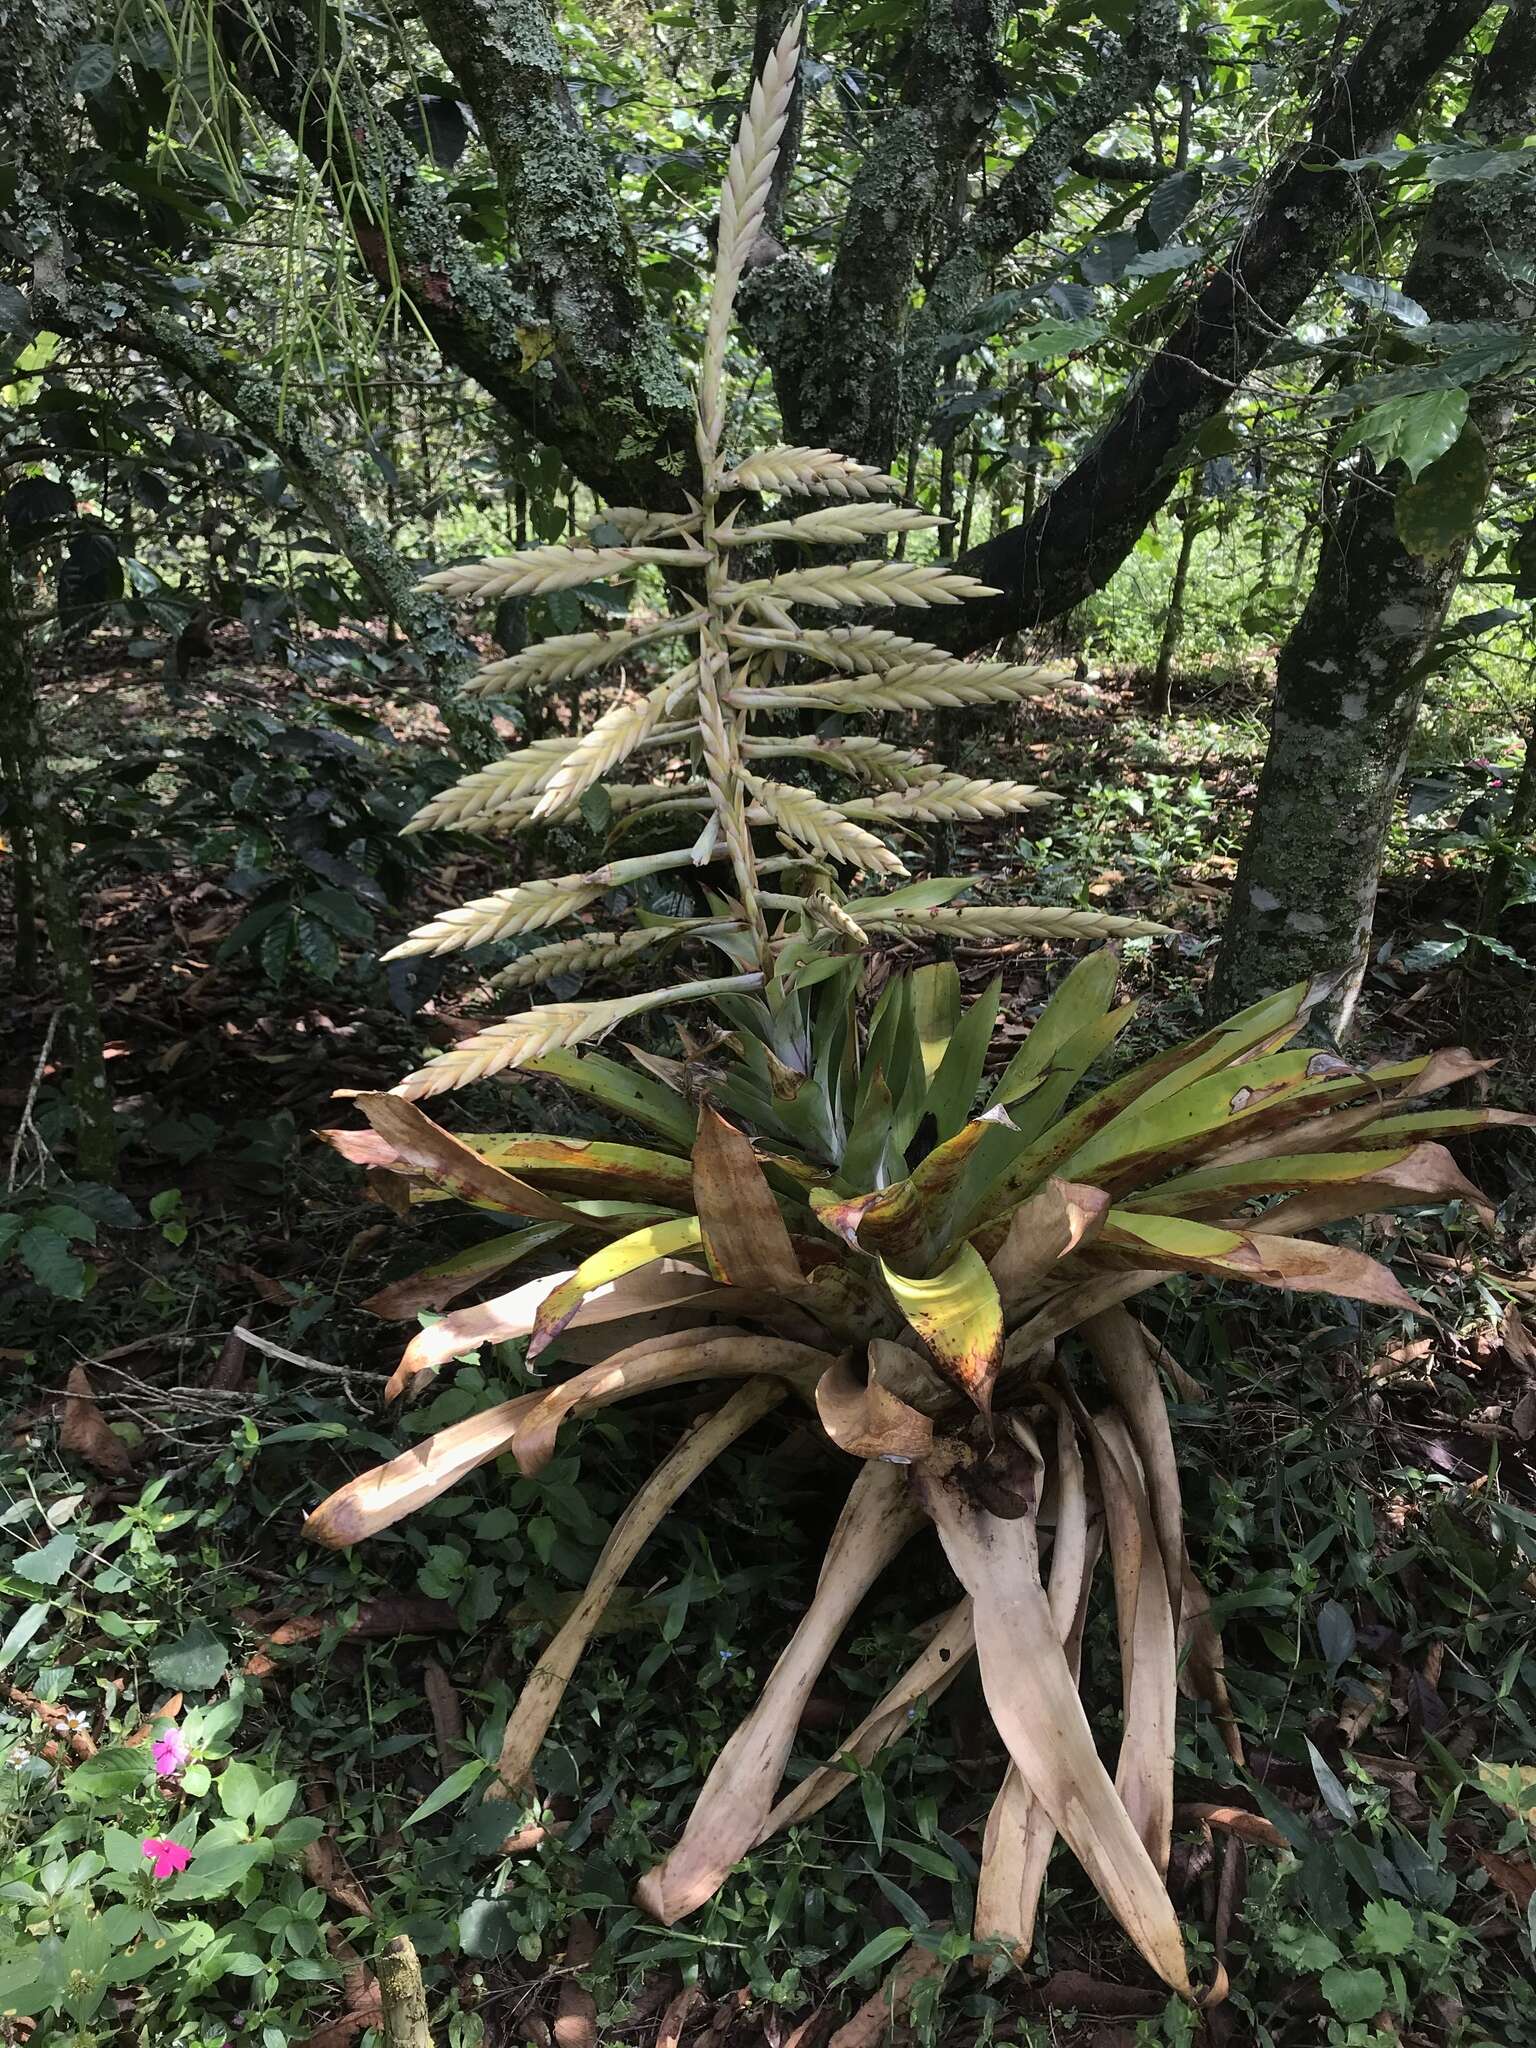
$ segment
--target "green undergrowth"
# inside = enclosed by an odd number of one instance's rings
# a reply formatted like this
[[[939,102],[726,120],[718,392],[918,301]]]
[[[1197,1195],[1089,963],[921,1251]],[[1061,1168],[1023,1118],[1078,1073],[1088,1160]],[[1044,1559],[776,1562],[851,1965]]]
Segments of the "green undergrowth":
[[[357,1552],[305,1549],[298,1522],[338,1478],[529,1383],[517,1351],[450,1375],[404,1417],[380,1414],[381,1331],[294,1295],[288,1314],[268,1305],[258,1328],[301,1362],[250,1351],[238,1392],[210,1388],[218,1338],[181,1347],[179,1371],[145,1358],[107,1409],[135,1450],[131,1471],[109,1480],[64,1446],[41,1395],[60,1375],[18,1364],[21,1426],[3,1458],[7,1542],[0,2004],[38,2016],[37,2040],[211,2048],[227,2038],[278,2048],[342,2011],[346,1967],[403,1928],[423,1953],[441,2042],[537,2041],[573,1915],[586,1914],[600,1941],[590,1972],[603,2042],[650,2040],[658,1972],[720,2001],[745,1991],[734,2039],[770,2038],[827,1997],[849,2011],[914,1947],[939,1955],[911,2022],[923,2042],[1089,2039],[1021,2011],[1021,1976],[968,1940],[980,1833],[1003,1763],[966,1676],[820,1816],[760,1849],[699,1916],[665,1931],[628,1903],[633,1879],[676,1835],[704,1772],[794,1626],[850,1473],[787,1414],[769,1420],[701,1480],[651,1544],[578,1674],[540,1759],[536,1807],[483,1802],[503,1719],[540,1642],[586,1576],[619,1508],[706,1397],[665,1399],[572,1429],[537,1481],[493,1467]],[[1521,1902],[1536,1751],[1536,1653],[1530,1652],[1536,1515],[1507,1290],[1433,1265],[1463,1241],[1456,1213],[1408,1221],[1397,1250],[1434,1323],[1392,1322],[1326,1301],[1259,1310],[1239,1292],[1185,1285],[1154,1298],[1148,1319],[1205,1389],[1175,1411],[1189,1521],[1222,1621],[1251,1770],[1237,1774],[1204,1714],[1181,1710],[1179,1799],[1241,1805],[1271,1821],[1284,1846],[1247,1849],[1245,1894],[1224,1940],[1236,2039],[1258,2043],[1536,2043],[1531,1928]],[[955,1594],[935,1544],[920,1542],[876,1590],[822,1682],[796,1748],[796,1774],[829,1757]],[[1069,1970],[1133,1987],[1145,1980],[1073,1864],[1054,1864],[1029,1977]],[[1208,1972],[1225,1842],[1180,1828],[1175,1893]],[[167,1779],[135,1736],[176,1692],[187,1758]],[[1189,2041],[1190,2017],[1149,1993],[1138,2040]],[[186,1871],[156,1879],[143,1840],[187,1846]],[[324,1833],[362,1894],[341,1892],[312,1844]],[[1119,1694],[1104,1689],[1090,1705],[1112,1755]],[[509,1826],[545,1828],[512,1856],[498,1850]],[[1112,1624],[1084,1662],[1114,1673]]]

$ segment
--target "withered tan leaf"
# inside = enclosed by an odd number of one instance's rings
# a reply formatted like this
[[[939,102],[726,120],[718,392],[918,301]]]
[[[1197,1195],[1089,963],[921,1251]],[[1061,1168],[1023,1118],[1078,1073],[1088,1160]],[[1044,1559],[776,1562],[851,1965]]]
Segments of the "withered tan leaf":
[[[794,1296],[804,1283],[788,1230],[750,1139],[707,1103],[701,1107],[692,1157],[693,1196],[710,1270],[721,1283],[747,1288],[775,1289]]]
[[[784,1383],[765,1379],[740,1388],[721,1409],[691,1430],[659,1464],[616,1521],[584,1591],[557,1634],[541,1654],[506,1723],[491,1796],[510,1797],[521,1791],[531,1778],[534,1760],[590,1638],[644,1543],[687,1488],[727,1447],[787,1396]]]
[[[631,1346],[539,1396],[521,1418],[511,1447],[524,1474],[538,1473],[552,1458],[560,1425],[573,1413],[587,1413],[641,1393],[709,1378],[774,1377],[802,1390],[809,1400],[816,1381],[831,1361],[828,1353],[812,1347],[736,1329],[676,1332]]]
[[[1179,1922],[1156,1868],[1101,1762],[1039,1577],[1033,1517],[998,1518],[977,1505],[964,1485],[959,1459],[942,1460],[937,1456],[914,1470],[921,1497],[937,1525],[949,1561],[975,1602],[977,1649],[988,1706],[1021,1775],[1146,1960],[1166,1984],[1186,1997],[1193,1995]]]
[[[1006,1313],[1021,1307],[1030,1296],[1037,1293],[1058,1261],[1094,1239],[1109,1207],[1109,1195],[1097,1188],[1051,1178],[1012,1213],[1004,1240],[988,1262]]]
[[[763,1833],[809,1691],[866,1590],[920,1526],[923,1518],[898,1467],[872,1461],[861,1468],[827,1549],[814,1597],[754,1706],[719,1753],[678,1844],[635,1888],[636,1903],[667,1926],[693,1912],[710,1897]]]
[[[881,1381],[873,1345],[867,1372],[857,1369],[853,1353],[845,1353],[820,1377],[815,1393],[817,1411],[827,1435],[839,1448],[859,1458],[888,1458],[906,1461],[928,1454],[933,1442],[933,1423],[928,1416],[911,1407]]]
[[[839,1747],[837,1758],[811,1773],[773,1807],[758,1838],[760,1843],[817,1812],[858,1781],[842,1760],[850,1756],[867,1765],[886,1744],[908,1727],[910,1709],[921,1699],[935,1700],[961,1671],[975,1651],[971,1601],[966,1597],[950,1611],[913,1663]]]

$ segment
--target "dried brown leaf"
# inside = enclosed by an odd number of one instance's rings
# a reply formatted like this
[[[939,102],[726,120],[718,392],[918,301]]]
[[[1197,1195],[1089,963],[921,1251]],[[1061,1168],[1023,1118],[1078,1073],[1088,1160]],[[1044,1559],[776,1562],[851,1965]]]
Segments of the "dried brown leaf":
[[[752,1710],[721,1749],[678,1844],[635,1888],[636,1902],[665,1926],[687,1916],[714,1894],[731,1870],[761,1836],[788,1758],[804,1704],[818,1675],[868,1587],[921,1525],[922,1515],[907,1488],[900,1468],[872,1461],[862,1466],[831,1538],[814,1597]]]
[[[59,1440],[61,1449],[81,1458],[97,1472],[109,1478],[121,1478],[131,1469],[132,1459],[128,1446],[106,1424],[85,1367],[76,1365],[67,1378]]]
[[[693,1194],[710,1270],[723,1284],[795,1293],[802,1287],[802,1276],[783,1217],[749,1138],[706,1103],[701,1108],[692,1157]]]

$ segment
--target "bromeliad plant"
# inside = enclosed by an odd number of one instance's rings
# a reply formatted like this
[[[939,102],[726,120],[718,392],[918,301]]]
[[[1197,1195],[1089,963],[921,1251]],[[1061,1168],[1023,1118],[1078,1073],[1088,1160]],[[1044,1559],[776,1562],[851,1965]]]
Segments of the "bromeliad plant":
[[[702,575],[703,600],[662,627],[569,637],[497,666],[496,680],[581,675],[651,636],[690,635],[693,658],[639,702],[619,703],[577,741],[544,742],[463,782],[422,822],[474,825],[556,814],[642,746],[697,744],[700,781],[609,789],[616,812],[698,812],[704,828],[690,847],[503,892],[415,933],[411,950],[440,950],[575,918],[618,882],[667,869],[729,865],[731,881],[698,918],[548,944],[518,964],[519,979],[706,936],[740,972],[614,1001],[537,1006],[482,1032],[386,1094],[358,1097],[370,1129],[326,1135],[400,1206],[456,1197],[519,1226],[386,1291],[374,1306],[400,1316],[437,1308],[562,1238],[584,1248],[571,1268],[445,1315],[410,1341],[390,1394],[482,1344],[527,1337],[529,1362],[597,1360],[444,1431],[339,1490],[306,1525],[326,1545],[356,1542],[434,1500],[486,1461],[508,1454],[530,1475],[548,1463],[563,1422],[656,1389],[719,1379],[737,1390],[663,1459],[614,1527],[587,1589],[536,1665],[507,1725],[494,1789],[510,1801],[530,1796],[538,1753],[584,1647],[641,1546],[696,1476],[775,1406],[796,1397],[857,1469],[812,1599],[752,1711],[720,1752],[681,1839],[636,1892],[668,1924],[697,1909],[756,1844],[833,1800],[865,1762],[972,1657],[1010,1761],[987,1827],[975,1931],[1027,1956],[1047,1859],[1059,1831],[1162,1981],[1196,1995],[1167,1886],[1177,1685],[1204,1699],[1237,1755],[1215,1627],[1188,1558],[1158,1356],[1124,1304],[1172,1274],[1194,1273],[1413,1308],[1391,1273],[1361,1253],[1305,1235],[1333,1220],[1401,1203],[1480,1198],[1435,1138],[1499,1116],[1413,1106],[1477,1065],[1459,1052],[1361,1070],[1295,1042],[1320,987],[1294,987],[1084,1096],[1080,1086],[1135,1012],[1113,1004],[1118,962],[1102,950],[1074,967],[1000,1076],[987,1078],[1000,986],[964,1010],[952,964],[895,978],[861,1023],[861,950],[872,932],[1084,935],[1118,928],[1088,913],[954,909],[957,882],[847,898],[832,880],[835,864],[895,875],[897,858],[870,829],[1039,801],[1016,784],[966,783],[874,739],[756,741],[747,720],[759,706],[861,708],[995,700],[1042,686],[1041,672],[969,664],[865,626],[813,632],[794,621],[795,604],[954,601],[973,587],[949,569],[873,561],[739,579],[735,552],[748,541],[854,540],[933,523],[879,500],[890,482],[826,451],[783,450],[730,465],[722,456],[724,335],[735,285],[757,227],[796,65],[797,25],[770,59],[731,157],[700,393],[701,502],[685,516],[617,515],[623,546],[545,550],[435,580],[483,598],[651,564]],[[820,1770],[778,1797],[804,1701],[866,1591],[889,1562],[930,1522],[965,1592],[909,1670]],[[645,1144],[514,1134],[454,1138],[413,1100],[513,1066],[550,1076],[647,1134]],[[1091,1580],[1102,1547],[1111,1558],[1125,1716],[1115,1773],[1102,1764],[1077,1686]],[[640,1009],[711,997],[722,1028],[682,1060],[576,1051]],[[768,755],[813,754],[888,788],[837,806],[767,776]],[[763,489],[832,500],[824,509],[744,528],[722,494]],[[775,829],[798,893],[767,892],[752,833]],[[791,655],[838,669],[832,681],[781,681]]]
[[[664,1459],[617,1523],[585,1593],[538,1663],[507,1725],[497,1780],[502,1797],[527,1797],[540,1747],[584,1647],[641,1546],[699,1471],[777,1404],[798,1397],[858,1470],[811,1603],[747,1719],[721,1751],[680,1843],[639,1885],[638,1898],[666,1923],[696,1910],[754,1845],[833,1799],[855,1777],[837,1760],[777,1797],[804,1701],[865,1591],[929,1520],[966,1592],[909,1671],[838,1750],[866,1762],[973,1655],[1011,1761],[987,1830],[975,1930],[1027,1955],[1048,1853],[1059,1831],[1163,1981],[1192,1993],[1178,1922],[1164,1885],[1171,1831],[1176,1678],[1207,1703],[1237,1755],[1218,1642],[1186,1551],[1174,1450],[1154,1350],[1124,1304],[1171,1275],[1190,1272],[1413,1309],[1392,1273],[1360,1252],[1303,1235],[1338,1219],[1400,1204],[1480,1199],[1437,1139],[1511,1117],[1489,1110],[1423,1110],[1419,1099],[1477,1069],[1460,1051],[1358,1070],[1295,1041],[1320,987],[1287,990],[1074,1102],[1084,1075],[1135,1013],[1112,1005],[1118,963],[1102,950],[1070,972],[1001,1076],[984,1078],[999,990],[962,1010],[955,968],[934,966],[888,984],[862,1036],[851,1025],[852,961],[793,999],[804,1071],[792,1085],[743,1000],[716,1054],[680,1063],[560,1053],[545,1068],[651,1135],[645,1146],[514,1135],[453,1138],[398,1094],[359,1097],[371,1130],[327,1135],[409,1203],[457,1197],[526,1225],[390,1291],[390,1312],[444,1305],[476,1280],[559,1237],[616,1233],[574,1266],[432,1323],[407,1346],[392,1392],[478,1345],[526,1336],[531,1362],[576,1352],[597,1362],[451,1427],[341,1489],[309,1521],[315,1539],[342,1546],[394,1523],[505,1453],[528,1475],[547,1464],[563,1423],[649,1391],[710,1379],[741,1384]],[[1089,1588],[1101,1544],[1109,1548],[1121,1648],[1124,1733],[1114,1775],[1102,1765],[1077,1687]]]

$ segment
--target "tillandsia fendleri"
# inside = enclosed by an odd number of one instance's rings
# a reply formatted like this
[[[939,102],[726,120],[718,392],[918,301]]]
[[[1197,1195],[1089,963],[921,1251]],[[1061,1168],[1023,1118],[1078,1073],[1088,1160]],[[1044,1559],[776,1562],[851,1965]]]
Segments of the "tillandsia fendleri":
[[[434,953],[573,924],[615,888],[666,872],[699,877],[699,914],[552,938],[500,977],[512,989],[705,941],[731,972],[605,1001],[538,1004],[477,1033],[388,1092],[358,1097],[368,1130],[325,1134],[401,1208],[454,1197],[518,1225],[390,1287],[370,1305],[387,1316],[450,1309],[411,1340],[388,1388],[394,1398],[477,1346],[520,1338],[543,1366],[578,1347],[592,1363],[444,1430],[341,1488],[308,1519],[314,1540],[344,1546],[397,1522],[497,1457],[536,1475],[565,1422],[659,1388],[728,1380],[736,1390],[666,1455],[615,1524],[586,1590],[539,1658],[509,1719],[490,1797],[531,1802],[538,1754],[582,1651],[644,1542],[700,1472],[781,1403],[799,1401],[853,1466],[853,1480],[810,1602],[749,1715],[719,1752],[680,1841],[637,1885],[637,1900],[667,1924],[696,1910],[755,1845],[823,1807],[972,1658],[1009,1759],[985,1834],[974,1935],[1027,1958],[1051,1845],[1061,1834],[1154,1972],[1179,1994],[1197,1996],[1168,1889],[1177,1691],[1199,1700],[1240,1757],[1216,1629],[1188,1555],[1162,1373],[1189,1390],[1125,1305],[1172,1275],[1192,1274],[1415,1309],[1390,1269],[1312,1232],[1398,1203],[1483,1202],[1438,1140],[1511,1117],[1492,1109],[1423,1110],[1420,1100],[1479,1068],[1459,1050],[1360,1069],[1297,1041],[1322,984],[1292,987],[1088,1093],[1084,1081],[1135,1012],[1114,1002],[1118,962],[1106,948],[1077,962],[1000,1075],[987,1075],[1001,985],[965,1009],[952,963],[896,976],[861,1022],[863,950],[881,935],[1088,940],[1162,929],[1089,911],[956,906],[964,881],[926,881],[849,895],[837,872],[905,882],[889,837],[926,822],[1010,814],[1051,800],[1032,786],[962,777],[873,736],[754,736],[754,714],[907,710],[1005,702],[1058,685],[1053,670],[969,661],[872,625],[804,626],[798,612],[962,602],[983,588],[947,566],[872,559],[740,576],[747,546],[872,543],[941,523],[895,502],[892,479],[826,449],[780,448],[734,460],[725,453],[725,344],[737,285],[759,227],[800,55],[796,20],[768,59],[731,153],[699,380],[699,495],[683,512],[606,511],[591,546],[542,547],[429,579],[472,602],[570,587],[655,566],[697,594],[672,617],[549,640],[484,671],[483,690],[580,679],[648,645],[687,644],[688,658],[643,695],[619,698],[580,737],[544,739],[454,785],[414,822],[483,832],[558,817],[639,754],[693,755],[688,778],[605,784],[611,816],[696,819],[689,844],[498,892],[422,926],[397,952]],[[906,1544],[932,1524],[962,1592],[909,1669],[823,1766],[780,1795],[803,1703],[866,1591]],[[415,1100],[509,1069],[537,1070],[636,1129],[644,1142],[446,1133]],[[1103,1762],[1078,1689],[1090,1589],[1101,1551],[1110,1553],[1125,1717],[1113,1774]],[[578,1051],[639,1012],[704,998],[722,1029],[684,1059]],[[578,1245],[579,1262],[464,1309],[450,1303],[560,1240]],[[770,763],[799,757],[840,773],[858,792],[837,803],[774,777]],[[765,494],[813,507],[747,524],[741,506]]]
[[[702,1381],[736,1382],[729,1400],[680,1439],[616,1522],[586,1590],[535,1666],[508,1722],[492,1796],[531,1802],[539,1748],[587,1641],[642,1545],[699,1472],[779,1403],[798,1400],[857,1469],[812,1599],[751,1713],[719,1754],[682,1838],[636,1893],[666,1923],[694,1911],[753,1847],[855,1783],[842,1757],[867,1762],[972,1656],[1010,1761],[986,1832],[974,1933],[1027,1957],[1049,1852],[1059,1831],[1159,1977],[1193,1996],[1178,1920],[1167,1893],[1177,1687],[1203,1702],[1235,1758],[1242,1754],[1222,1675],[1222,1650],[1185,1545],[1177,1466],[1159,1367],[1188,1393],[1178,1362],[1158,1355],[1125,1304],[1174,1274],[1189,1273],[1414,1309],[1392,1272],[1361,1252],[1308,1235],[1328,1223],[1401,1204],[1483,1203],[1438,1139],[1517,1118],[1493,1109],[1425,1110],[1421,1099],[1480,1067],[1459,1050],[1358,1069],[1296,1041],[1320,986],[1291,988],[1085,1095],[1081,1078],[1135,1012],[1113,1004],[1118,962],[1104,949],[1072,968],[999,1078],[985,1079],[998,987],[964,1010],[952,963],[891,980],[860,1034],[850,998],[856,960],[796,998],[808,1071],[791,1087],[762,1037],[738,1028],[707,1059],[624,1066],[597,1053],[554,1055],[549,1070],[647,1135],[633,1145],[514,1134],[453,1137],[398,1094],[359,1096],[370,1129],[327,1135],[402,1207],[456,1196],[521,1226],[389,1288],[374,1306],[398,1317],[437,1307],[558,1238],[598,1242],[575,1266],[442,1316],[411,1339],[389,1388],[397,1396],[480,1344],[524,1338],[542,1368],[570,1347],[597,1361],[443,1430],[336,1492],[306,1524],[316,1541],[343,1546],[386,1528],[501,1456],[531,1476],[550,1460],[561,1424],[642,1394]],[[897,1552],[932,1521],[964,1594],[906,1673],[822,1768],[779,1796],[803,1704],[863,1595]],[[1102,1763],[1077,1685],[1089,1591],[1101,1547],[1110,1551],[1125,1713],[1114,1774]]]

